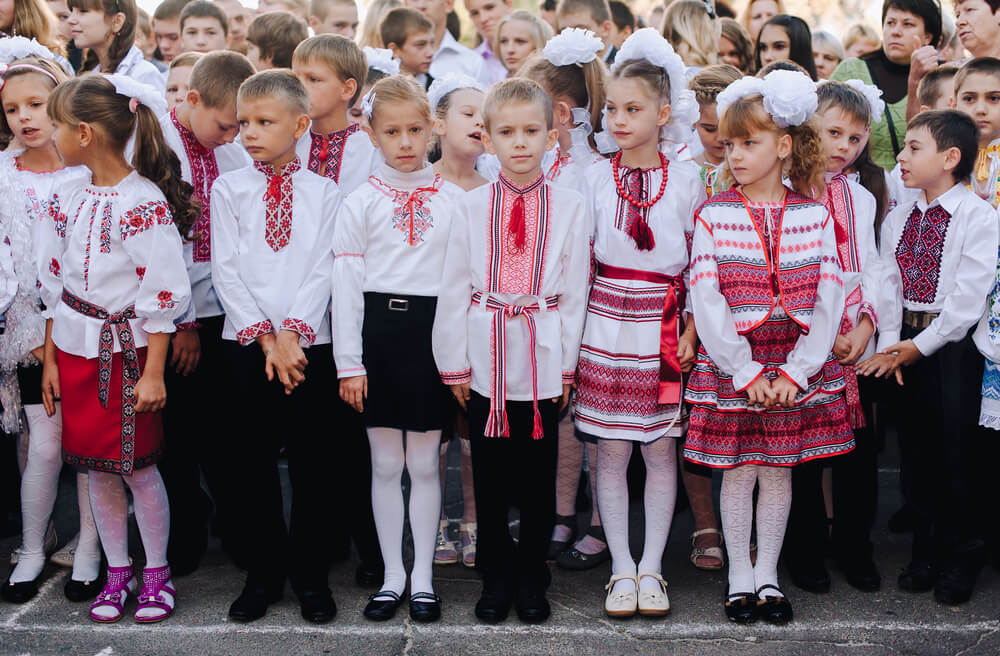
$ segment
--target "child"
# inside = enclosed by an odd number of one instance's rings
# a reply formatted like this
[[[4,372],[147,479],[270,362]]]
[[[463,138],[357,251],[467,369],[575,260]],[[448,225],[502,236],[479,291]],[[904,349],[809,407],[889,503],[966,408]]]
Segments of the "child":
[[[2,219],[3,231],[10,243],[7,253],[13,252],[15,278],[5,281],[5,292],[12,282],[18,288],[12,306],[5,293],[6,330],[0,337],[0,397],[3,403],[2,429],[26,443],[27,460],[21,477],[22,539],[17,565],[0,591],[7,602],[24,603],[38,594],[37,582],[45,563],[44,538],[57,496],[61,468],[61,416],[47,417],[41,401],[41,365],[44,357],[45,319],[36,285],[38,279],[34,231],[52,228],[44,219],[60,212],[60,196],[82,184],[85,171],[77,167],[64,168],[52,139],[55,128],[45,113],[46,99],[56,85],[68,78],[51,53],[45,58],[35,56],[6,63],[0,95],[4,110],[2,122],[3,131],[17,137],[24,150],[6,151],[1,174],[11,203]],[[73,572],[65,587],[65,595],[74,602],[94,597],[99,587],[100,551],[87,491],[87,475],[77,474],[77,491],[81,533],[72,562]],[[21,408],[28,422],[22,426]],[[4,40],[9,45],[18,37]]]
[[[90,168],[92,181],[70,193],[63,206],[68,212],[51,218],[66,226],[66,239],[55,238],[55,231],[38,231],[49,236],[39,268],[44,305],[54,310],[46,338],[42,390],[44,406],[51,417],[56,411],[55,401],[61,398],[63,422],[62,447],[66,463],[89,470],[89,497],[108,567],[106,584],[90,608],[90,619],[99,623],[115,622],[123,616],[125,604],[137,587],[127,546],[128,504],[122,480],[130,488],[145,555],[142,589],[137,596],[136,622],[159,622],[171,616],[177,598],[166,557],[169,515],[167,495],[156,464],[162,452],[161,410],[166,398],[163,376],[169,337],[192,295],[184,266],[181,236],[189,232],[197,211],[189,202],[191,187],[180,179],[178,161],[166,147],[156,118],[165,105],[157,90],[120,75],[83,77],[61,84],[48,99],[47,113],[56,124],[55,142],[65,165]],[[130,136],[135,138],[134,170],[124,159],[123,151]]]
[[[979,323],[973,336],[975,344],[985,359],[985,365],[981,390],[981,406],[979,418],[979,426],[1000,431],[1000,345],[1000,294],[1000,267],[998,267],[998,275],[988,296],[986,311]],[[995,540],[991,546],[996,549]]]
[[[811,79],[816,80],[817,76],[811,43],[811,34],[808,24],[797,16],[779,14],[767,20],[761,30],[756,42],[755,53],[755,62],[758,74],[766,67],[773,63],[787,60],[802,67],[808,74]]]
[[[713,197],[697,211],[691,262],[691,296],[694,315],[719,319],[698,322],[700,345],[685,397],[692,407],[684,454],[687,460],[724,470],[720,506],[729,564],[729,585],[725,607],[727,617],[741,624],[761,618],[775,624],[792,620],[792,607],[778,585],[777,564],[791,500],[791,466],[808,460],[845,453],[853,448],[853,437],[847,419],[843,372],[831,352],[843,316],[844,300],[834,226],[825,207],[802,193],[823,187],[819,138],[809,121],[817,103],[814,83],[801,72],[775,71],[762,78],[742,78],[717,96],[720,128],[726,141],[727,168],[738,186]],[[756,519],[757,561],[752,567],[749,548],[755,484],[759,484]],[[795,190],[784,187],[781,176],[786,165]]]
[[[392,9],[404,6],[401,0],[372,0],[367,7],[357,40],[360,47],[384,48],[385,45],[381,38],[380,31],[382,22],[386,13]]]
[[[355,38],[359,21],[357,5],[355,0],[310,0],[308,22],[316,35],[325,34],[339,35],[352,40]]]
[[[482,136],[482,105],[485,93],[478,81],[460,74],[450,74],[432,84],[428,97],[434,117],[433,131],[440,157],[434,164],[434,170],[442,179],[444,188],[449,188],[460,194],[485,184],[487,180],[475,170],[476,160],[483,153]],[[455,415],[456,431],[460,438],[460,471],[464,513],[459,535],[462,562],[467,567],[474,567],[477,548],[477,528],[467,413],[459,412]],[[459,559],[459,550],[448,538],[449,521],[443,505],[434,556],[434,565],[455,564]],[[440,472],[442,491],[446,483],[448,441],[441,443]]]
[[[989,529],[976,520],[989,476],[975,460],[990,452],[989,438],[978,427],[982,358],[976,350],[970,333],[982,316],[995,277],[998,237],[996,212],[964,185],[974,169],[978,131],[972,118],[959,112],[930,110],[919,114],[909,124],[899,160],[904,185],[923,190],[915,202],[895,208],[883,223],[881,243],[883,297],[886,309],[879,318],[878,353],[857,366],[859,374],[894,377],[903,385],[904,406],[914,411],[902,414],[900,437],[905,474],[914,482],[909,503],[915,514],[912,560],[899,576],[898,585],[907,591],[924,592],[933,589],[938,602],[954,605],[969,600],[985,556],[983,537]]]
[[[552,100],[555,125],[559,134],[552,163],[545,168],[547,181],[575,185],[582,194],[584,190],[582,179],[584,169],[597,158],[594,148],[593,134],[600,128],[600,119],[604,106],[604,68],[598,56],[602,45],[592,32],[578,29],[568,28],[547,43],[539,56],[530,57],[520,75],[539,83]]]
[[[433,23],[433,33],[431,42],[433,57],[429,72],[431,77],[442,77],[450,72],[461,73],[480,80],[482,76],[482,59],[471,50],[457,41],[448,28],[449,19],[454,13],[455,0],[404,0],[403,5],[417,10]]]
[[[368,66],[368,73],[363,87],[361,96],[363,97],[378,80],[388,76],[400,74],[400,60],[394,57],[392,51],[387,49],[364,46],[362,49],[365,55],[366,62]]]
[[[874,351],[873,335],[878,321],[878,306],[882,273],[875,242],[875,222],[882,204],[862,185],[846,177],[845,168],[856,165],[867,144],[872,121],[880,121],[884,107],[879,91],[854,80],[850,83],[830,81],[818,86],[818,108],[814,118],[819,131],[826,183],[820,202],[827,207],[835,227],[837,250],[847,302],[833,351],[844,371],[848,416],[857,448],[841,457],[807,463],[794,468],[792,502],[785,544],[785,562],[796,586],[817,593],[829,591],[830,579],[825,566],[825,548],[830,536],[822,488],[823,466],[832,468],[832,500],[835,555],[850,585],[871,592],[880,587],[880,576],[872,557],[871,533],[878,503],[877,438],[870,424],[872,387],[861,386],[853,365]],[[874,179],[884,196],[884,173],[875,166]]]
[[[372,502],[386,574],[380,590],[371,596],[363,615],[377,621],[393,618],[407,583],[402,554],[404,520],[401,478],[405,466],[411,479],[409,514],[415,557],[410,577],[409,613],[412,619],[426,623],[440,618],[440,600],[433,592],[431,572],[441,499],[438,475],[439,448],[443,425],[450,423],[447,391],[439,381],[431,350],[431,334],[449,232],[459,193],[442,190],[442,180],[424,158],[431,134],[430,109],[424,92],[414,80],[394,75],[375,83],[364,103],[371,135],[386,159],[380,169],[345,202],[334,237],[334,340],[341,397],[363,416],[372,452]]]
[[[720,18],[719,22],[720,28],[719,63],[728,64],[737,68],[745,75],[752,74],[754,70],[754,42],[750,37],[745,28],[737,21],[731,18]]]
[[[191,52],[206,53],[228,48],[230,42],[228,21],[224,12],[215,3],[208,0],[196,0],[186,5],[180,15],[181,45],[183,52]]]
[[[366,133],[347,121],[347,108],[354,106],[360,97],[358,88],[367,71],[365,58],[356,44],[344,37],[335,35],[319,35],[302,42],[294,51],[292,67],[309,94],[310,129],[298,141],[295,152],[304,168],[336,183],[343,197],[366,183],[370,174],[377,170],[383,158]],[[371,505],[367,496],[365,501],[351,505],[340,550],[349,553],[348,538],[353,538],[361,562],[356,572],[356,579],[368,586],[382,583],[383,568]],[[344,482],[351,489],[368,489],[371,479],[371,455],[368,440],[359,417],[348,409],[341,427],[340,450],[354,465],[345,473]]]
[[[247,45],[246,38],[249,25],[252,21],[254,16],[252,12],[244,6],[240,0],[215,0],[215,4],[224,12],[227,18],[230,41],[229,49],[246,55]]]
[[[625,40],[637,29],[636,18],[629,6],[620,0],[610,0],[609,3],[613,25],[609,34],[609,41],[615,48],[620,49]]]
[[[162,72],[166,70],[167,66],[155,58],[156,46],[151,19],[148,13],[140,8],[137,10],[136,37],[135,44],[142,52],[145,59],[151,63]]]
[[[172,59],[183,52],[181,46],[180,13],[190,0],[165,0],[157,5],[152,17],[154,36],[163,63],[169,65]]]
[[[1000,201],[1000,117],[1000,60],[989,57],[979,57],[971,60],[962,66],[954,78],[953,108],[970,115],[979,127],[979,148],[970,188],[996,208]]]
[[[488,181],[475,170],[476,160],[484,151],[482,143],[482,107],[485,90],[477,80],[461,74],[450,74],[432,83],[428,96],[434,119],[433,132],[439,156],[434,164],[435,173],[441,176],[444,182],[462,191],[469,191],[484,184]]]
[[[393,57],[399,59],[401,72],[412,76],[427,90],[434,79],[429,74],[430,65],[434,54],[433,38],[434,34],[434,24],[425,16],[414,9],[398,7],[387,12],[380,26],[380,36],[386,48],[392,51]]]
[[[388,76],[400,74],[400,61],[394,57],[392,51],[387,49],[364,46],[363,50],[368,67],[367,75],[359,97],[364,97],[378,80]],[[349,123],[363,124],[365,120],[359,104],[355,103],[348,109],[347,118]]]
[[[575,371],[583,325],[589,263],[587,228],[590,224],[582,197],[573,190],[547,184],[542,174],[541,157],[558,139],[553,126],[551,101],[540,86],[528,80],[510,79],[493,86],[484,102],[484,146],[499,157],[503,171],[498,182],[468,191],[452,224],[433,332],[433,350],[440,374],[469,416],[479,540],[477,568],[483,576],[484,590],[476,606],[476,616],[487,623],[505,620],[512,601],[522,622],[543,622],[551,612],[545,594],[551,578],[544,560],[553,525],[557,422],[560,409],[566,405]],[[520,535],[516,546],[507,530],[508,513],[512,505],[520,506]]]
[[[775,16],[781,14],[786,14],[783,0],[749,0],[740,18],[742,25],[750,35],[752,39],[756,41],[766,21]]]
[[[41,0],[18,0],[6,7],[0,19],[0,32],[5,36],[19,36],[30,40],[33,39],[57,56],[61,64],[65,65],[66,45],[59,37],[60,31],[53,11],[50,12],[48,3]]]
[[[670,4],[665,13],[660,31],[682,59],[687,67],[689,74],[693,74],[705,67],[718,63],[719,39],[719,30],[712,5],[699,0],[681,0]]]
[[[919,111],[952,109],[954,105],[954,79],[959,69],[952,65],[943,65],[928,72],[921,80],[917,88]],[[885,214],[901,204],[912,205],[919,194],[919,189],[906,188],[901,179],[900,166],[897,162],[894,167],[885,173],[885,185],[887,189],[888,198],[886,211],[879,210],[876,222],[876,239],[880,234],[880,227]],[[866,152],[870,150],[870,144],[864,148]],[[879,196],[875,194],[878,201]]]
[[[68,24],[70,13],[66,0],[47,0],[47,5],[56,21],[56,32],[59,41],[67,45],[72,39],[71,29]]]
[[[478,34],[480,44],[474,48],[474,52],[482,58],[483,69],[481,78],[484,84],[489,85],[498,82],[507,77],[507,71],[494,50],[497,30],[498,21],[513,11],[513,0],[465,0],[464,4],[471,20]]]
[[[917,91],[918,99],[920,104],[919,111],[925,111],[929,109],[951,109],[954,95],[954,78],[960,68],[952,65],[943,65],[930,71],[923,77],[918,85]]]
[[[28,454],[21,450],[21,445],[18,441],[10,442],[3,442],[4,454],[3,463],[4,469],[3,488],[0,492],[0,512],[7,517],[3,531],[6,536],[16,535],[23,526],[21,521],[19,491],[20,485],[19,470],[23,473]],[[0,248],[0,256],[4,278],[8,281],[4,296],[2,308],[8,307],[14,298],[18,287],[10,246],[3,244]],[[55,548],[57,539],[54,524],[48,528],[44,547],[50,550]],[[3,585],[4,590],[0,594],[0,598],[6,599],[13,596],[14,588],[9,579]],[[17,565],[20,548],[10,552],[10,565]],[[17,468],[13,465],[16,456]]]
[[[597,268],[591,291],[577,375],[576,429],[597,442],[597,494],[613,566],[603,610],[610,617],[666,615],[670,607],[660,569],[676,498],[676,441],[672,438],[682,435],[681,375],[693,362],[696,337],[693,321],[682,321],[693,214],[706,197],[691,167],[672,166],[659,150],[661,130],[675,128],[689,132],[696,117],[693,93],[686,89],[684,63],[654,28],[643,28],[627,39],[618,53],[607,83],[607,125],[622,150],[588,169],[584,178],[595,223],[593,250]],[[639,442],[646,470],[645,504],[645,542],[638,570],[629,550],[628,468],[634,442]]]
[[[258,15],[250,24],[247,34],[248,49],[247,56],[258,72],[274,68],[290,68],[292,64],[292,56],[296,47],[309,36],[304,23],[291,14],[283,11],[275,11],[267,14]]]
[[[166,384],[172,403],[164,410],[164,427],[168,450],[160,468],[173,509],[168,554],[175,574],[182,576],[195,570],[206,545],[209,503],[201,488],[201,468],[216,501],[218,524],[224,529],[229,516],[224,488],[219,481],[225,470],[215,437],[225,431],[222,415],[207,408],[210,398],[221,407],[231,407],[219,399],[218,386],[226,371],[221,360],[224,313],[212,281],[210,189],[221,174],[246,167],[251,161],[244,148],[233,143],[239,129],[236,113],[236,95],[241,83],[255,73],[247,58],[236,53],[221,51],[202,55],[191,72],[190,87],[182,103],[159,119],[165,143],[179,157],[182,178],[193,186],[192,198],[199,203],[199,217],[183,251],[192,289],[192,306],[181,320],[171,343],[170,366],[166,373]],[[171,63],[173,67],[191,52],[183,54]],[[200,416],[200,421],[191,422],[192,416]]]
[[[605,69],[597,55],[603,48],[603,43],[587,30],[568,28],[547,43],[539,56],[531,56],[520,74],[540,84],[553,102],[554,120],[559,136],[550,165],[544,167],[547,181],[571,186],[582,194],[587,193],[585,170],[598,158],[593,149],[593,132],[599,128],[605,97],[604,83]],[[596,487],[597,447],[593,440],[585,444],[571,431],[560,431],[558,441],[555,523],[547,556],[563,568],[575,570],[589,569],[603,563],[610,557],[600,519]],[[592,508],[590,525],[584,535],[574,542],[577,523],[575,507],[585,449],[589,465]]]
[[[124,75],[144,84],[150,85],[163,94],[165,85],[163,76],[150,62],[146,61],[141,51],[134,45],[137,8],[134,0],[70,0],[68,4],[71,10],[69,23],[74,32],[74,45],[85,51],[81,72],[91,71]]]
[[[517,10],[501,19],[498,25],[496,35],[497,53],[508,72],[508,77],[516,75],[531,54],[542,49],[553,36],[551,27],[538,17],[524,10]]]
[[[609,64],[614,61],[617,50],[610,42],[610,36],[613,25],[607,0],[560,0],[555,10],[560,32],[570,27],[588,30],[595,34],[604,44],[604,48],[599,55],[604,63]]]
[[[700,116],[695,126],[702,148],[702,153],[694,158],[694,162],[699,166],[699,175],[705,187],[707,198],[723,191],[719,174],[725,159],[725,145],[718,128],[719,121],[716,100],[719,93],[742,76],[737,68],[724,64],[707,67],[695,75],[689,82],[689,88],[693,91],[700,110]]]
[[[1000,342],[997,328],[1000,315],[1000,285],[995,284],[991,290],[987,306],[987,311],[980,323],[974,336],[977,347],[986,359],[982,390],[982,406],[980,416],[980,425],[995,429],[1000,428],[1000,364],[1000,353],[995,345]],[[989,173],[982,179],[983,187],[988,187],[989,174],[998,174],[997,184],[1000,188],[1000,173],[997,169],[998,156],[997,149],[999,142],[990,144],[985,151],[980,150],[974,182],[978,194],[980,190],[979,170],[986,168],[983,158],[988,158]],[[978,99],[977,108],[984,105],[985,100],[986,111],[992,113],[995,96],[984,99]],[[943,66],[928,73],[921,81],[921,86],[927,78],[943,69],[952,69],[953,75],[957,75],[957,68]],[[971,89],[965,88],[962,93],[964,101],[973,101],[972,94],[966,95]],[[996,81],[995,72],[988,81],[983,80],[988,87]],[[962,68],[969,73],[973,70],[970,61]],[[995,60],[983,58],[982,64],[992,64]],[[959,99],[957,88],[953,101],[956,105]],[[984,142],[981,124],[980,143]],[[993,197],[994,205],[1000,197]],[[965,81],[965,87],[974,86]],[[990,66],[988,70],[992,71],[994,67]]]
[[[327,510],[330,491],[330,463],[335,460],[337,438],[316,433],[314,428],[326,422],[338,427],[351,420],[345,404],[331,403],[328,394],[335,382],[328,315],[332,261],[330,250],[334,220],[341,198],[335,184],[305,169],[295,152],[295,143],[308,131],[308,93],[292,72],[279,70],[257,73],[242,84],[236,100],[241,142],[254,160],[254,165],[219,176],[211,191],[212,282],[225,313],[222,359],[230,366],[229,383],[245,408],[221,445],[239,476],[229,477],[227,495],[232,495],[230,531],[237,561],[248,569],[244,589],[229,609],[229,618],[243,623],[258,619],[281,597],[287,574],[299,599],[303,618],[314,623],[329,622],[337,612],[328,585],[329,549],[338,527],[334,522],[317,521]],[[277,457],[282,443],[287,450],[293,495],[290,531],[285,529]]]
[[[191,73],[194,66],[201,57],[201,53],[191,52],[186,52],[172,60],[168,70],[165,94],[168,111],[172,110],[186,99],[190,86]]]
[[[360,98],[361,85],[366,78],[368,69],[366,58],[359,47],[347,38],[334,35],[319,35],[306,40],[297,47],[292,58],[292,68],[310,94],[310,131],[299,140],[297,154],[304,165],[310,170],[337,183],[343,195],[348,194],[366,182],[370,174],[378,168],[381,158],[376,147],[359,126],[348,122],[347,112]]]
[[[692,161],[705,188],[706,198],[723,191],[721,169],[725,159],[725,144],[719,129],[719,121],[716,100],[719,93],[742,76],[736,67],[725,64],[720,64],[703,68],[689,82],[688,86],[693,92],[699,107],[699,117],[695,126],[701,145],[701,152]],[[713,494],[711,468],[688,462],[681,467],[681,475],[694,519],[694,530],[691,536],[692,550],[688,560],[697,568],[712,571],[721,569],[724,565],[723,543],[724,539],[718,527]]]

